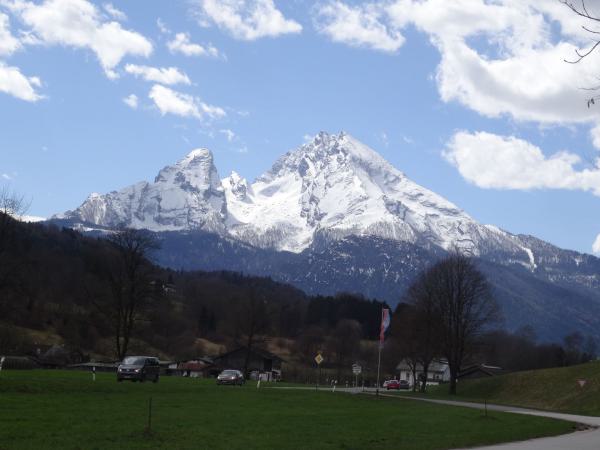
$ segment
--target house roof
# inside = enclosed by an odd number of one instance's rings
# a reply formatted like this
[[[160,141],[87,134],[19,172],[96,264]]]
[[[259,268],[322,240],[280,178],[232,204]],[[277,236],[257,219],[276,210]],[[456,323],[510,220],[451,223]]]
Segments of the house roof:
[[[480,364],[478,365],[473,365],[468,367],[464,369],[458,374],[458,378],[464,377],[472,374],[478,372],[482,373],[487,376],[492,376],[500,374],[504,372],[504,371],[501,367],[484,364]]]
[[[428,372],[445,372],[448,366],[447,361],[443,359],[436,358],[432,360],[428,368]],[[412,370],[405,357],[397,366],[396,369],[399,370]],[[416,369],[418,372],[424,370],[422,364],[418,363]]]
[[[264,349],[256,347],[251,347],[251,352],[259,356],[267,359],[276,360],[283,362],[286,360]],[[234,353],[241,351],[247,351],[247,346],[240,346],[235,349],[228,352],[222,354],[214,358],[214,363],[218,363],[219,360],[224,358]]]

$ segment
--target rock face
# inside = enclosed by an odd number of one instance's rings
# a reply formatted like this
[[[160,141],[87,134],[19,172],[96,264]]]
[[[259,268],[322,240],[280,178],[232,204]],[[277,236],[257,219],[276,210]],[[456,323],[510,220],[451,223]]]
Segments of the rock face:
[[[504,250],[527,263],[530,259],[528,251],[517,238],[496,228],[480,225],[451,202],[413,182],[374,151],[347,134],[331,135],[321,132],[312,141],[281,157],[270,170],[251,184],[234,172],[227,178],[220,180],[210,151],[204,149],[194,150],[176,164],[162,169],[152,183],[142,182],[105,195],[93,194],[77,209],[63,214],[63,218],[76,222],[110,228],[122,225],[156,231],[211,231],[234,238],[257,247],[299,253],[318,242],[330,242],[349,236],[371,236],[446,250],[456,249],[476,255],[491,251]]]
[[[110,229],[122,226],[148,229],[158,233],[164,244],[158,258],[162,264],[176,268],[214,270],[235,270],[247,273],[270,276],[279,281],[289,282],[311,294],[333,294],[340,291],[357,292],[396,304],[416,274],[449,251],[457,250],[477,257],[494,285],[503,307],[508,329],[531,324],[543,338],[554,339],[576,330],[600,336],[600,260],[592,256],[560,249],[531,236],[513,235],[494,226],[480,224],[452,203],[413,182],[374,151],[347,134],[331,135],[321,132],[312,141],[281,157],[268,171],[251,184],[235,172],[221,181],[208,149],[194,150],[179,162],[160,171],[153,183],[143,182],[104,195],[92,194],[79,208],[54,217],[55,221],[84,229]]]
[[[156,177],[153,183],[143,181],[120,190],[103,195],[93,193],[78,209],[63,213],[62,218],[72,221],[108,228],[123,226],[148,229],[153,231],[184,230],[194,229],[218,232],[224,232],[224,221],[227,214],[225,195],[210,151],[206,149],[198,149],[192,151],[183,159],[174,165],[163,168]]]

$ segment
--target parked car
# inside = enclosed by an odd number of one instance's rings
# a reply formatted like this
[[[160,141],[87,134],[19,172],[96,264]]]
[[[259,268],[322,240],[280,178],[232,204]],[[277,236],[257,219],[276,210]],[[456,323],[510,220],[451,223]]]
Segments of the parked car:
[[[399,385],[398,389],[401,390],[409,390],[410,386],[409,382],[406,380],[399,380]]]
[[[160,368],[158,358],[146,356],[129,356],[124,359],[117,369],[117,381],[120,382],[124,380],[138,381],[143,382],[147,380],[151,380],[155,383],[159,381],[159,376]]]
[[[395,379],[391,379],[393,380],[388,380],[384,382],[383,387],[384,387],[388,390],[394,389],[397,390],[399,389],[399,381]]]
[[[243,374],[238,370],[227,369],[229,370],[223,370],[217,377],[217,385],[225,384],[236,385],[244,385],[245,381]]]

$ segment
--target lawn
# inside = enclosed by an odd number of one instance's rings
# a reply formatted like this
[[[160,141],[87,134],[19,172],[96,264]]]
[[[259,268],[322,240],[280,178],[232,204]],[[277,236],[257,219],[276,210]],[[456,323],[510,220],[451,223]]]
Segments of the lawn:
[[[457,387],[457,396],[451,396],[447,394],[448,386],[444,385],[430,388],[427,396],[437,398],[465,400],[494,403],[576,414],[600,416],[600,360],[584,364],[567,367],[510,373],[505,375],[478,379],[461,381]],[[584,380],[585,384],[581,386],[578,380]]]
[[[0,449],[131,449],[154,448],[185,449],[396,449],[442,449],[487,444],[564,433],[573,430],[573,424],[548,419],[495,413],[486,418],[481,411],[436,405],[415,401],[309,390],[279,389],[256,389],[254,384],[242,387],[226,386],[216,387],[213,380],[162,377],[160,383],[117,383],[113,375],[99,373],[96,381],[92,383],[90,373],[57,371],[2,371],[0,377]],[[153,403],[152,432],[146,432],[149,398]]]

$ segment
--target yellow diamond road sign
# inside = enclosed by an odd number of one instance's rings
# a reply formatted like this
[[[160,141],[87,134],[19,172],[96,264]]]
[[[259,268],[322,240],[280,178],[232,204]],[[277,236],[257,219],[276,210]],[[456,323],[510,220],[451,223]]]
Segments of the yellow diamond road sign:
[[[318,354],[317,354],[315,358],[314,358],[317,364],[320,365],[323,361],[324,359],[320,353]]]

